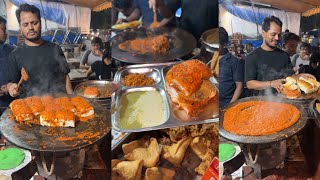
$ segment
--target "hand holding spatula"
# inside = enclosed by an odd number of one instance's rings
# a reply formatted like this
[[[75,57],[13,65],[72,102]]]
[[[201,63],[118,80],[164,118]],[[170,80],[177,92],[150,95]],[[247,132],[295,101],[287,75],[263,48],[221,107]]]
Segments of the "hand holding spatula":
[[[28,76],[24,68],[22,66],[21,73],[21,77],[18,83],[19,84],[13,83],[8,83],[7,86],[8,91],[10,95],[10,96],[15,97],[19,95],[19,88],[23,81],[27,81],[28,80]]]

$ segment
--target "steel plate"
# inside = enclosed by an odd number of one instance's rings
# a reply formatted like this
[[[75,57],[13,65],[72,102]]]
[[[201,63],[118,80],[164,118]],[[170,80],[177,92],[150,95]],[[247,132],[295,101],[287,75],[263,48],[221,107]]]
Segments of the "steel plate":
[[[232,103],[223,110],[220,113],[219,130],[219,134],[224,138],[235,142],[247,144],[259,144],[270,143],[280,141],[289,137],[297,133],[306,125],[307,121],[307,113],[304,108],[299,105],[300,104],[293,101],[290,101],[286,99],[273,96],[272,97],[262,96],[253,96],[255,97],[250,97],[241,99],[233,103]],[[300,110],[301,114],[300,118],[296,123],[289,127],[283,130],[276,133],[270,135],[260,136],[253,136],[237,135],[229,132],[225,130],[223,125],[224,119],[224,114],[226,110],[240,103],[247,102],[249,101],[265,101],[278,102],[290,104],[296,107]]]
[[[77,122],[75,128],[53,127],[44,127],[33,123],[31,127],[24,123],[19,123],[15,120],[11,118],[12,114],[12,110],[8,109],[3,113],[0,119],[0,130],[3,136],[11,143],[21,148],[35,151],[46,152],[64,152],[81,149],[94,143],[98,141],[107,135],[111,131],[110,111],[101,105],[95,102],[90,101],[90,103],[94,108],[96,117],[86,122]],[[65,140],[58,140],[59,137],[63,137]],[[80,135],[84,136],[81,138],[75,138]]]
[[[95,80],[90,80],[81,83],[76,86],[74,90],[74,94],[77,95],[90,99],[101,100],[107,99],[111,99],[111,95],[109,96],[106,95],[107,91],[111,90],[112,92],[116,90],[118,86],[117,84],[112,82],[113,81]],[[89,87],[87,86],[92,86],[98,88],[99,92],[100,90],[100,94],[98,97],[92,98],[91,98],[84,96],[83,91],[84,93],[85,88]]]
[[[136,87],[128,87],[124,86],[120,83],[120,87],[112,96],[112,103],[111,107],[112,111],[112,116],[111,116],[113,127],[116,131],[125,132],[133,132],[148,131],[167,128],[178,127],[199,124],[211,123],[219,121],[219,111],[218,102],[219,92],[216,84],[212,83],[215,88],[216,88],[217,92],[216,96],[213,99],[205,108],[203,112],[198,115],[199,116],[193,117],[189,116],[184,110],[178,108],[178,105],[172,102],[166,90],[165,83],[165,76],[169,69],[174,65],[181,62],[170,62],[168,63],[157,63],[153,64],[133,65],[120,68],[117,72],[113,81],[120,82],[126,74],[126,72],[143,72],[142,70],[147,68],[150,69],[157,69],[161,74],[161,81],[158,83],[148,87],[138,87],[141,88],[147,88],[152,89],[154,88],[164,90],[167,97],[165,100],[168,104],[168,108],[169,117],[168,121],[161,125],[157,126],[147,127],[136,129],[124,129],[119,126],[119,120],[118,115],[121,104],[119,100],[121,99],[122,92],[126,91],[130,91],[136,89]]]
[[[153,63],[166,62],[174,60],[179,57],[185,56],[193,50],[196,46],[196,39],[188,32],[181,29],[175,28],[157,28],[153,30],[145,28],[141,28],[137,29],[132,29],[118,33],[114,38],[113,36],[112,45],[112,57],[118,60],[123,61],[129,63]],[[139,38],[145,38],[151,35],[159,35],[161,34],[165,34],[169,37],[170,49],[167,53],[163,54],[154,54],[150,53],[142,54],[135,54],[119,49],[118,45],[128,40],[131,40]]]

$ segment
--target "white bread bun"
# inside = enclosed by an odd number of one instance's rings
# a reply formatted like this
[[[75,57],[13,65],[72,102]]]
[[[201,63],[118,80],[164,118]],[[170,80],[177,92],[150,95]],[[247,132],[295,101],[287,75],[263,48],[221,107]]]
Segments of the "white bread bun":
[[[290,89],[288,90],[293,90],[298,89],[298,86],[296,85],[297,81],[293,78],[291,77],[287,77],[286,80],[286,82],[283,86],[283,88]]]
[[[314,87],[312,83],[308,82],[305,78],[302,77],[301,76],[297,82],[298,85],[301,90],[307,94],[314,92]]]
[[[317,80],[309,78],[310,79],[306,79],[308,82],[312,84],[314,88],[314,92],[318,90],[320,85],[320,84]]]

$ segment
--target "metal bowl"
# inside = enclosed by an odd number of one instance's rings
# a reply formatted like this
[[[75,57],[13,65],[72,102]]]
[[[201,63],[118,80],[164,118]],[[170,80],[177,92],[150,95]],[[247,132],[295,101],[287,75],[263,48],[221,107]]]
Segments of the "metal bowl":
[[[213,29],[210,29],[204,32],[201,37],[201,43],[204,48],[208,51],[212,53],[214,53],[219,47],[219,29],[217,28]]]

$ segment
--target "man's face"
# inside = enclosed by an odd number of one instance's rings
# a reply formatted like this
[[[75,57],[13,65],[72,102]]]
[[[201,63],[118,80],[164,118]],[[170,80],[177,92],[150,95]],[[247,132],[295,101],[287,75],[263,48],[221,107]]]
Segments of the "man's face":
[[[270,28],[267,32],[263,31],[262,34],[264,41],[269,48],[274,49],[276,48],[281,38],[281,34],[282,28],[280,26],[273,22],[270,23]]]
[[[25,38],[29,41],[33,42],[39,40],[41,37],[41,22],[37,15],[30,12],[26,12],[22,11],[20,15],[20,28],[21,32]]]
[[[0,43],[4,43],[6,41],[7,37],[6,28],[6,24],[4,23],[0,23]]]
[[[288,44],[285,44],[285,50],[289,55],[290,56],[294,56],[292,55],[296,54],[296,49],[298,45],[298,42],[295,40],[290,40],[286,43]]]

